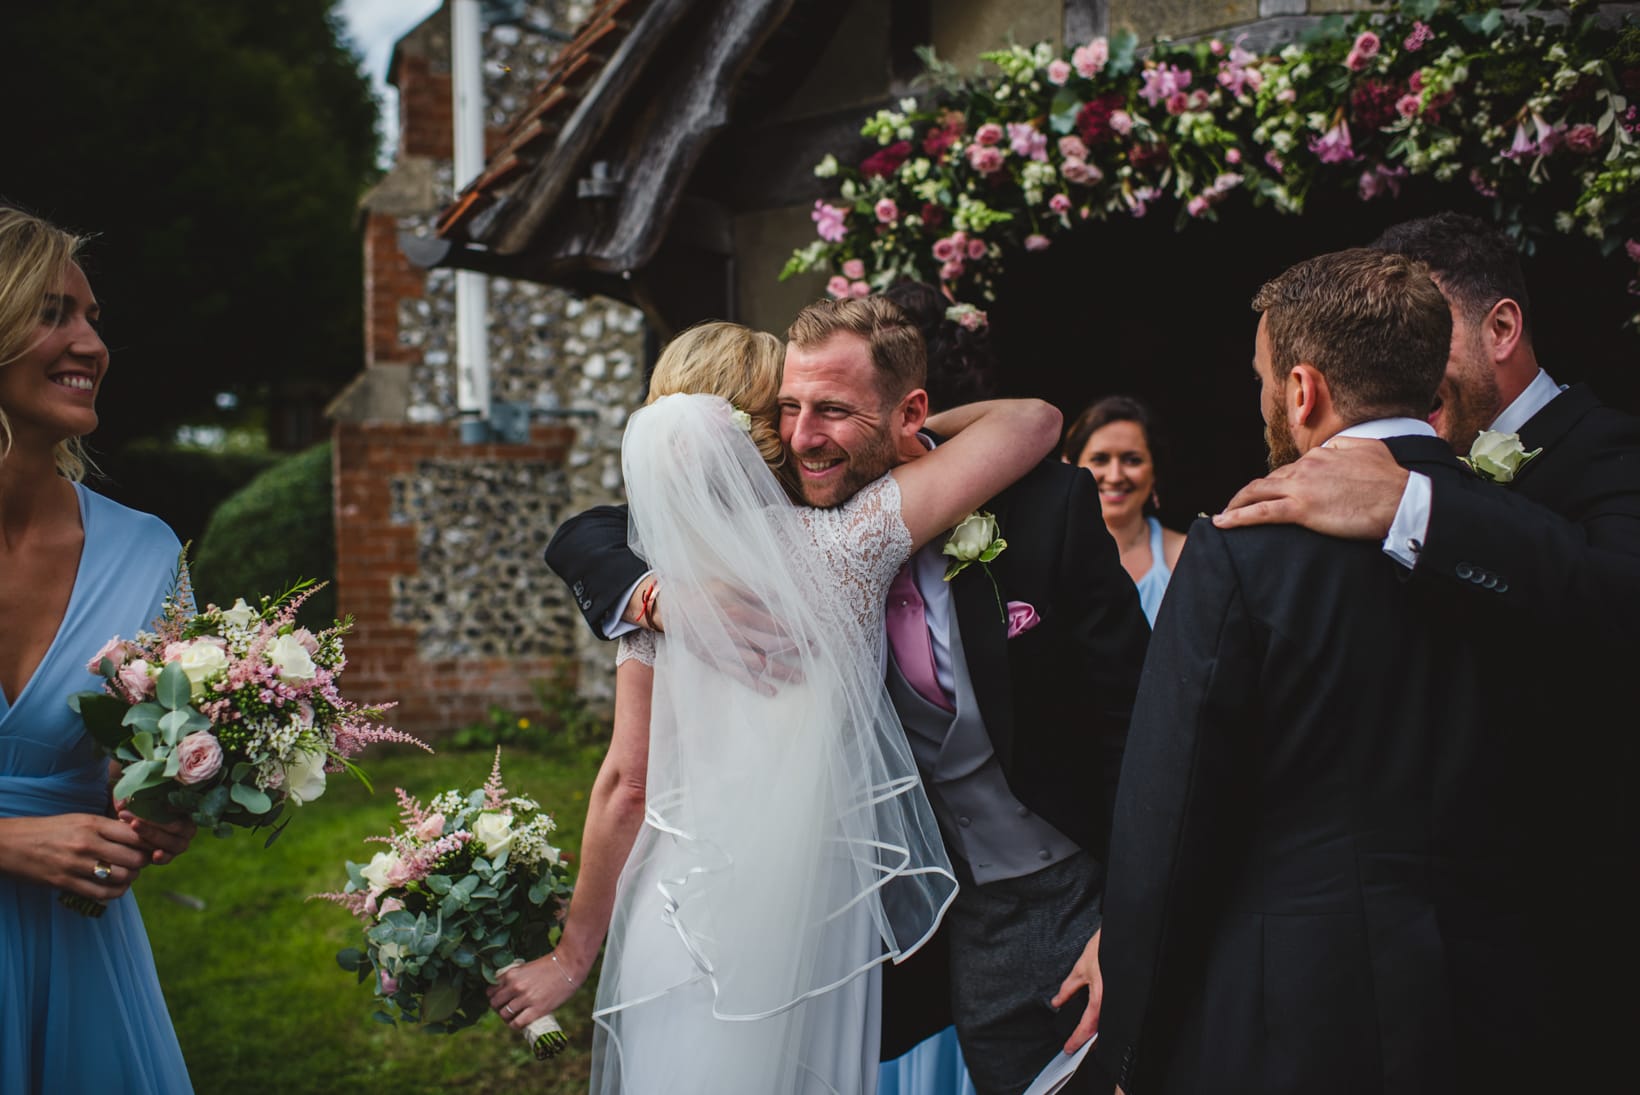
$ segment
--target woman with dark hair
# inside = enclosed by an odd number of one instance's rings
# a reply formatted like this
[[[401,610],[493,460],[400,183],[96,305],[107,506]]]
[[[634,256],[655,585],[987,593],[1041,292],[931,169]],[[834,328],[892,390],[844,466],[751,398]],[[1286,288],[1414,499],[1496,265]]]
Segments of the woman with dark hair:
[[[1153,413],[1143,402],[1130,396],[1114,395],[1098,400],[1083,411],[1068,431],[1062,450],[1063,460],[1087,468],[1096,478],[1104,521],[1120,552],[1122,564],[1138,587],[1143,611],[1152,626],[1173,570],[1185,543],[1185,534],[1163,527],[1157,517],[1160,452],[1159,433]]]
[[[0,1017],[0,1095],[36,1092],[178,1093],[192,1090],[130,885],[144,867],[168,861],[187,847],[195,826],[139,820],[109,802],[110,765],[68,705],[69,694],[94,687],[88,670],[112,635],[130,636],[158,615],[180,555],[178,540],[159,519],[117,505],[79,484],[87,464],[79,440],[97,426],[96,398],[108,368],[108,352],[98,332],[99,307],[76,256],[82,241],[31,215],[0,205]],[[107,904],[97,916],[76,910],[95,902]]]
[[[892,286],[883,295],[897,305],[919,329],[924,338],[927,360],[927,389],[931,411],[996,398],[995,371],[996,360],[985,328],[971,329],[946,317],[951,302],[935,287],[923,282],[905,281]]]

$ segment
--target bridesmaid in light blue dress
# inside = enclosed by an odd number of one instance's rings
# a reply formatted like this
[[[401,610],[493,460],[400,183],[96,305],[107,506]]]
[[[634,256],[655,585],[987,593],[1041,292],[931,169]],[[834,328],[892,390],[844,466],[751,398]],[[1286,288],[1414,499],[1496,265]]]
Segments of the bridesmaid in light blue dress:
[[[0,207],[0,1095],[43,1092],[172,1093],[192,1091],[138,910],[127,889],[141,868],[168,861],[187,847],[193,827],[186,823],[159,825],[109,813],[108,766],[66,703],[70,694],[96,686],[86,664],[116,633],[128,637],[157,616],[177,562],[179,544],[164,523],[106,500],[74,482],[83,466],[75,440],[95,426],[94,396],[107,367],[107,352],[95,330],[96,303],[73,256],[78,242],[32,216]],[[107,903],[105,915],[90,918],[60,902],[64,893]]]

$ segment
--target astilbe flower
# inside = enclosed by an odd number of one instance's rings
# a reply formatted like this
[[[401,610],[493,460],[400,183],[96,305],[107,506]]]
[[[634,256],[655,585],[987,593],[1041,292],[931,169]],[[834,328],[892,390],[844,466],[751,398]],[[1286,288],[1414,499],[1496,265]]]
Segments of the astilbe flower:
[[[496,752],[491,773],[484,786],[485,804],[486,808],[492,810],[498,810],[504,805],[507,794],[502,778],[501,769],[501,751],[498,745]]]

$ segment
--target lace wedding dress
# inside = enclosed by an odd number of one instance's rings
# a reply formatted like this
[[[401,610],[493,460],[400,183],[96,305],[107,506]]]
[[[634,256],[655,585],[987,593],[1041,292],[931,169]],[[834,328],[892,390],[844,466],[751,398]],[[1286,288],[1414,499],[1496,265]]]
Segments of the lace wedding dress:
[[[601,1095],[868,1093],[874,1090],[878,1047],[877,964],[909,955],[932,934],[957,888],[904,735],[882,686],[883,606],[889,584],[911,549],[895,480],[885,476],[833,511],[792,506],[721,398],[674,395],[635,413],[626,433],[623,460],[632,513],[632,546],[659,574],[666,603],[666,636],[623,640],[623,653],[655,665],[645,823],[622,874],[599,991],[592,1091]],[[744,655],[749,631],[758,632],[757,648],[777,654],[767,665]]]

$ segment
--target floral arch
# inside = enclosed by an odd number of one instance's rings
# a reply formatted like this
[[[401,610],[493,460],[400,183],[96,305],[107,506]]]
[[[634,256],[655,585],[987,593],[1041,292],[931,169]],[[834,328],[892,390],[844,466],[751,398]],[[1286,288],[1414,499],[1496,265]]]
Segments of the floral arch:
[[[1364,202],[1396,197],[1407,182],[1426,178],[1471,189],[1526,251],[1554,233],[1583,237],[1604,256],[1626,247],[1629,260],[1640,264],[1636,199],[1640,187],[1640,91],[1640,20],[1603,18],[1594,3],[1529,0],[1515,8],[1441,0],[1404,0],[1390,13],[1327,17],[1302,39],[1270,55],[1253,52],[1241,40],[1158,41],[1142,54],[1133,35],[1099,38],[1056,55],[1050,45],[1016,46],[985,55],[998,73],[966,79],[928,55],[929,92],[877,113],[861,127],[878,149],[860,163],[844,164],[828,154],[814,173],[836,184],[836,197],[816,201],[812,214],[820,239],[793,254],[782,275],[829,270],[832,295],[862,295],[907,278],[939,284],[953,303],[949,315],[971,327],[983,326],[1005,263],[1021,252],[1045,251],[1088,221],[1170,216],[1178,228],[1231,213],[1242,203],[1298,215],[1321,189],[1351,193]]]

